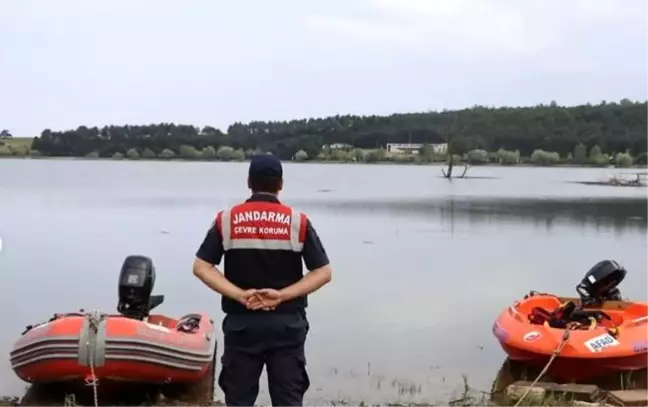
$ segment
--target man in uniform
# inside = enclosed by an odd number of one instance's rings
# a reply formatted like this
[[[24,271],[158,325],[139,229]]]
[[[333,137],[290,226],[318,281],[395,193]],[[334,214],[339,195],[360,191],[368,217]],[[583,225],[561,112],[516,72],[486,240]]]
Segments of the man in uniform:
[[[196,254],[192,272],[206,285],[222,295],[224,347],[221,372],[218,380],[228,406],[253,406],[259,392],[259,380],[264,364],[267,371],[269,391],[273,406],[301,406],[310,382],[306,369],[304,347],[309,325],[306,315],[307,295],[331,281],[331,270],[327,255],[312,224],[306,216],[279,202],[278,195],[283,186],[283,173],[280,161],[272,155],[256,155],[249,164],[248,186],[252,191],[251,197],[243,203],[219,212]],[[216,267],[224,256],[224,274]],[[309,272],[303,275],[302,258]]]

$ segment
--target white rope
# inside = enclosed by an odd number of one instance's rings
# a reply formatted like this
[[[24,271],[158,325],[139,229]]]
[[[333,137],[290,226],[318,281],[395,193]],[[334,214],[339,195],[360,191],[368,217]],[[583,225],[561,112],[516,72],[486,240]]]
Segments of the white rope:
[[[547,363],[541,372],[530,386],[528,386],[526,391],[514,406],[515,407],[519,406],[522,401],[524,400],[531,390],[537,383],[546,373],[549,368],[555,359],[560,353],[566,344],[569,338],[569,329],[565,329],[562,339],[560,343],[557,348],[553,351],[552,355]]]
[[[86,342],[88,349],[90,369],[90,377],[85,379],[85,385],[92,387],[94,400],[94,406],[98,407],[98,392],[97,388],[99,384],[99,381],[95,373],[96,343],[96,336],[93,335],[94,340]],[[106,315],[97,310],[93,310],[90,312],[86,312],[85,316],[88,321],[89,328],[95,335],[98,331],[98,328],[100,323]]]

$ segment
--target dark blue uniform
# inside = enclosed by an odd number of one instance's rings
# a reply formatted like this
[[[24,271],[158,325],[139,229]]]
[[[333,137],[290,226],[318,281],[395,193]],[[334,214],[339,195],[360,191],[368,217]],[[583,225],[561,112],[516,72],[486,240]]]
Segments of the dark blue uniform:
[[[302,260],[310,271],[330,264],[327,255],[314,228],[306,216],[281,203],[275,195],[257,193],[241,204],[220,212],[196,254],[198,258],[215,265],[225,260],[224,274],[228,280],[242,289],[274,288],[278,290],[297,282],[303,277]],[[307,298],[303,297],[284,302],[272,311],[250,310],[236,301],[222,296],[222,308],[226,315],[222,327],[225,342],[219,384],[225,394],[226,405],[247,406],[254,405],[259,391],[259,379],[265,363],[267,371],[269,390],[273,406],[302,406],[304,394],[311,384],[305,367],[306,362],[304,346],[309,326],[306,316]],[[281,173],[281,163],[270,155],[251,161],[250,176],[267,171]]]

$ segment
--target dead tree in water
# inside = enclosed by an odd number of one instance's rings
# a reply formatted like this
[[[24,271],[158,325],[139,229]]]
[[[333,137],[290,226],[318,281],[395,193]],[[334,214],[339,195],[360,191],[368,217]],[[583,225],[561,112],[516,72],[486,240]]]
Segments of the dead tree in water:
[[[452,174],[454,163],[454,144],[456,133],[454,129],[447,132],[445,137],[447,145],[448,167],[447,173],[443,168],[441,169],[443,176],[449,180],[453,179],[452,178]],[[464,169],[462,174],[457,178],[464,178],[467,172],[468,168],[468,164],[467,161],[464,165]]]

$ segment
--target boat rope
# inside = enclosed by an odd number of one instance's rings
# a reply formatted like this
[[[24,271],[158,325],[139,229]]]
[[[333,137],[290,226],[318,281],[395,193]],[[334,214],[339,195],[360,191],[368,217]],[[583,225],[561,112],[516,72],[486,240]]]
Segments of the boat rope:
[[[97,388],[99,384],[99,380],[96,376],[94,366],[95,368],[96,348],[96,336],[92,335],[94,339],[87,342],[89,358],[90,376],[85,379],[85,385],[92,387],[94,400],[94,406],[98,407],[98,392]],[[98,331],[99,325],[107,314],[102,313],[97,310],[93,310],[85,313],[85,316],[88,321],[89,328],[95,335]]]
[[[514,407],[518,407],[527,396],[531,390],[543,376],[544,376],[555,359],[560,353],[568,341],[570,334],[570,330],[565,328],[561,341],[552,354],[549,360],[541,372],[527,389],[520,399],[517,402]]]

